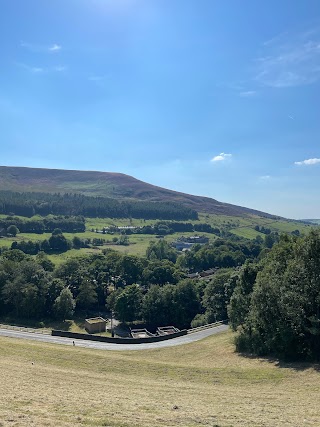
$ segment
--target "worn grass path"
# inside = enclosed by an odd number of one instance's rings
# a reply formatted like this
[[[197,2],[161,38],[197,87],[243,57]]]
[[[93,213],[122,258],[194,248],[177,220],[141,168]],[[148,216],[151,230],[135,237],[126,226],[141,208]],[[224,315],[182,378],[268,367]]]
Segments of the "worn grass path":
[[[226,332],[189,344],[155,350],[116,352],[66,346],[0,337],[0,426],[53,426],[168,427],[172,426],[191,427],[199,426],[224,427],[280,427],[320,426],[320,373],[315,366],[303,364],[297,365],[280,365],[275,361],[247,358],[234,354],[231,332]]]

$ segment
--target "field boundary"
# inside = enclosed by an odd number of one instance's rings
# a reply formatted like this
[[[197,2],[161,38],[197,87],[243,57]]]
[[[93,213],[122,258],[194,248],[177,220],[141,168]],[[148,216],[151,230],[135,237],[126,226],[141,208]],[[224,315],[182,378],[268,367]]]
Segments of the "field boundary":
[[[22,332],[27,332],[36,333],[40,334],[51,335],[51,330],[49,329],[44,329],[38,328],[40,329],[26,327],[18,326],[11,325],[5,324],[0,323],[0,327],[1,329],[5,329],[17,331]]]

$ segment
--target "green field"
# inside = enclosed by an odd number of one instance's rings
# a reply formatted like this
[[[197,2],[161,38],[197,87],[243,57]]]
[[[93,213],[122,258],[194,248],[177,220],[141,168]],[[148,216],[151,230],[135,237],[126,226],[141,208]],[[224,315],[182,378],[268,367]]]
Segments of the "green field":
[[[99,218],[86,218],[86,231],[83,233],[64,233],[65,237],[70,240],[75,236],[84,239],[102,238],[110,242],[105,245],[92,249],[71,250],[62,254],[49,256],[54,263],[58,264],[71,257],[78,257],[90,253],[100,253],[102,249],[109,248],[128,254],[135,255],[144,256],[150,241],[157,238],[153,235],[132,234],[128,236],[130,245],[126,246],[117,245],[112,243],[112,237],[119,237],[119,234],[103,234],[90,231],[93,230],[101,230],[105,227],[112,226],[136,226],[153,225],[157,220],[127,219]],[[228,231],[240,237],[248,239],[255,239],[258,235],[264,238],[264,234],[257,231],[253,228],[257,225],[269,228],[273,231],[280,233],[284,232],[287,233],[297,230],[301,233],[305,233],[309,232],[313,225],[307,225],[300,222],[285,220],[275,220],[263,218],[255,216],[245,218],[222,215],[204,214],[199,214],[199,220],[191,223],[207,223],[222,230]],[[0,239],[0,247],[10,247],[13,241],[29,240],[34,241],[49,239],[51,233],[36,234],[32,233],[21,233],[14,237],[6,237]],[[186,232],[184,233],[176,233],[166,236],[165,239],[170,243],[181,236],[188,236],[200,234],[208,237],[212,243],[217,237],[215,234],[193,232],[195,233]]]
[[[273,360],[240,356],[234,352],[231,333],[223,333],[192,344],[156,350],[123,352],[95,350],[69,346],[48,344],[0,337],[0,378],[1,384],[0,405],[0,423],[2,427],[13,426],[58,427],[79,426],[142,427],[193,427],[200,426],[223,427],[283,427],[320,426],[319,394],[320,390],[320,375],[318,367],[305,364],[283,364]]]
[[[277,220],[255,216],[245,218],[237,217],[233,217],[222,215],[200,214],[198,219],[202,222],[207,222],[213,227],[217,227],[225,229],[236,235],[250,239],[254,239],[258,235],[264,238],[264,234],[259,232],[254,229],[255,226],[262,226],[268,228],[272,231],[280,233],[290,233],[298,229],[300,233],[308,233],[312,227],[312,225],[308,225],[297,221],[282,219]]]

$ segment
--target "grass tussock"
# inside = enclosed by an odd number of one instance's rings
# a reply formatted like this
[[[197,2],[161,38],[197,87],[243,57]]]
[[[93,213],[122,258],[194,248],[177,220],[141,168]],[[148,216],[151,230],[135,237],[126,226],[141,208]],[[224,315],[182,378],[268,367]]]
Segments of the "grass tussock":
[[[218,427],[307,426],[320,426],[320,374],[316,367],[309,365],[280,365],[275,361],[242,357],[236,354],[232,342],[232,333],[224,333],[196,343],[159,350],[115,352],[95,350],[10,339],[0,337],[0,380],[1,384],[0,405],[0,426],[57,426],[162,427],[177,426],[185,427],[204,426]]]

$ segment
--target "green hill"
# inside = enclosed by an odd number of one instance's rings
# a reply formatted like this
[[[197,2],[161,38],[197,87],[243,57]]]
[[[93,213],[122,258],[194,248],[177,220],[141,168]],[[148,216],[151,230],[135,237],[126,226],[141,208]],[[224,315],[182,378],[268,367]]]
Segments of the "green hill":
[[[312,224],[320,225],[320,219],[302,219],[301,222],[304,222]]]
[[[206,197],[191,195],[162,188],[149,184],[127,175],[119,173],[90,171],[66,170],[20,167],[14,167],[0,166],[0,190],[7,190],[23,192],[41,192],[80,193],[89,196],[96,196],[111,197],[120,200],[129,199],[180,203],[184,205],[192,208],[199,212],[203,212],[220,215],[224,215],[242,217],[249,217],[253,215],[266,218],[277,219],[273,215],[247,208],[225,203]]]

